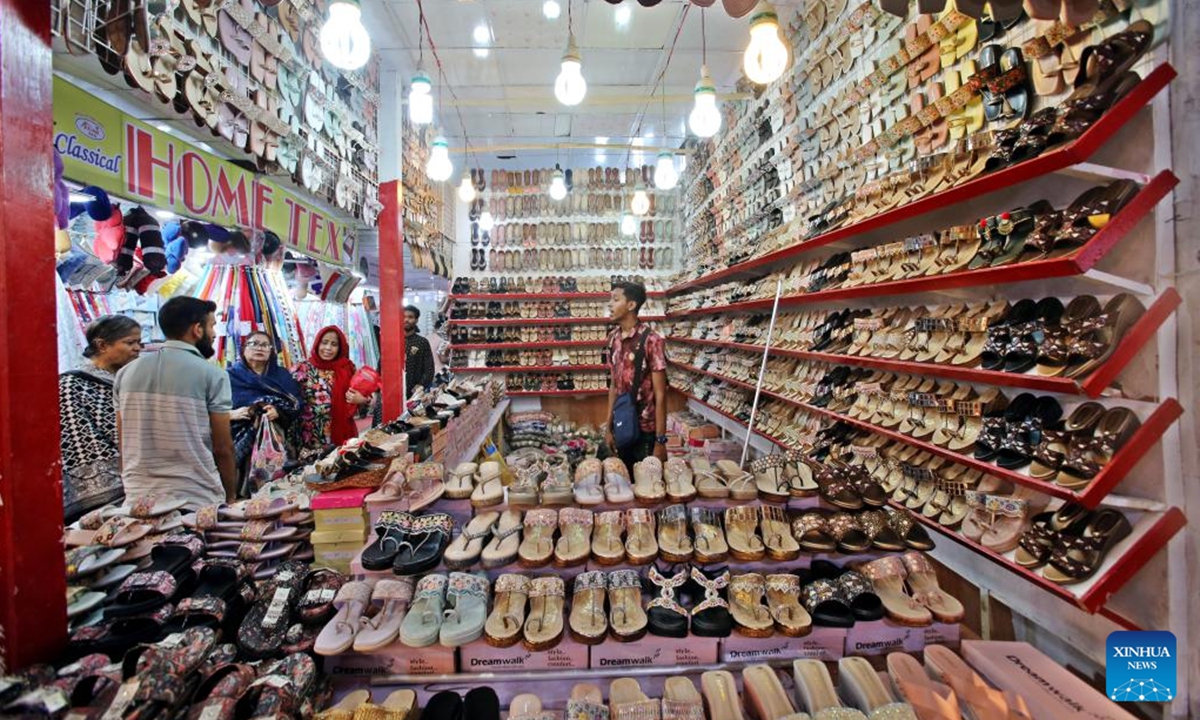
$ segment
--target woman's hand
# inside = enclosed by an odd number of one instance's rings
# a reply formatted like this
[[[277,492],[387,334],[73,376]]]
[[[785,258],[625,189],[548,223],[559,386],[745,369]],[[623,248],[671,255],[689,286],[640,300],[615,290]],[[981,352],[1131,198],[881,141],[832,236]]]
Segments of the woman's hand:
[[[230,421],[244,421],[252,419],[251,412],[251,407],[247,406],[233,409],[230,413]]]
[[[365,405],[369,403],[369,399],[354,389],[351,389],[346,392],[346,401],[351,404],[358,405]]]
[[[264,406],[263,411],[268,420],[273,422],[278,420],[280,416],[278,410],[272,405],[268,405]]]

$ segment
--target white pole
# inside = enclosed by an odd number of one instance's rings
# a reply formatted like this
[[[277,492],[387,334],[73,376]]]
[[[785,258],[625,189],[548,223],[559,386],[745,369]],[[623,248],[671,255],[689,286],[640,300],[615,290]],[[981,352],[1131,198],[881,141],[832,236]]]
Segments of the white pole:
[[[748,455],[750,439],[753,435],[761,393],[762,385],[773,336],[773,332],[777,317],[782,290],[782,276],[777,280],[777,284],[768,331],[761,360],[750,417],[747,426],[747,432],[742,451],[740,466],[744,468]]]

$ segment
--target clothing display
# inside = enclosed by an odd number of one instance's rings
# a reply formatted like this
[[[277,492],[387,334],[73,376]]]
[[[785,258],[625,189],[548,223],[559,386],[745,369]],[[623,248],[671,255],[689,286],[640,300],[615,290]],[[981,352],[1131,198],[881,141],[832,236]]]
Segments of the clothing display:
[[[1186,525],[1191,507],[1194,279],[1186,111],[1198,79],[1172,67],[1191,29],[1166,0],[761,0],[478,2],[267,1],[62,0],[51,11],[55,96],[73,104],[55,111],[57,266],[60,443],[65,520],[61,546],[2,548],[5,557],[38,556],[55,601],[64,553],[66,628],[54,607],[22,607],[4,641],[29,644],[28,612],[50,646],[0,673],[0,717],[124,720],[1033,720],[1169,718],[1194,715],[1200,676],[1182,657],[1196,643]],[[160,303],[181,294],[216,303],[212,354],[193,314],[174,318]],[[138,320],[124,323],[123,348],[89,324],[111,313]],[[226,493],[227,413],[238,491]],[[404,327],[408,307],[420,308],[417,330]]]

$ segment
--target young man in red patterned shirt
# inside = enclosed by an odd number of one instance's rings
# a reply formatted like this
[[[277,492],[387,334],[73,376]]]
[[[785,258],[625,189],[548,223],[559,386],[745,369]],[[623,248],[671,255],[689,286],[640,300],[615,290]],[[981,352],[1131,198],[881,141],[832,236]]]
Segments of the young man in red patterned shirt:
[[[665,340],[645,323],[640,322],[639,313],[646,300],[646,290],[642,284],[631,282],[616,283],[612,291],[610,308],[612,321],[618,326],[609,336],[607,345],[612,376],[609,390],[607,443],[610,449],[618,454],[632,472],[633,464],[651,455],[665,461],[667,457],[666,446],[666,395],[668,387],[666,372]],[[642,358],[641,385],[636,394],[636,404],[639,420],[639,435],[633,442],[624,448],[617,448],[612,431],[613,408],[617,397],[632,390],[636,369],[634,363],[644,335],[645,341]]]

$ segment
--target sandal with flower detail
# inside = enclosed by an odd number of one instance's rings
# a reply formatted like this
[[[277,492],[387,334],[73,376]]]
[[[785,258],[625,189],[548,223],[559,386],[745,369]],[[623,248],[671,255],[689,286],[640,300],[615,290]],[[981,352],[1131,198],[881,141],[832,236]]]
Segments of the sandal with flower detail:
[[[443,647],[454,648],[471,642],[481,637],[488,614],[487,607],[490,584],[486,576],[458,572],[454,572],[449,575],[446,591],[446,597],[449,607],[444,611],[442,623],[439,632],[439,642]]]
[[[757,533],[759,522],[757,510],[754,506],[737,506],[725,509],[724,515],[726,543],[730,555],[739,561],[757,561],[765,557],[766,551],[765,545]],[[701,536],[697,533],[698,542]]]

